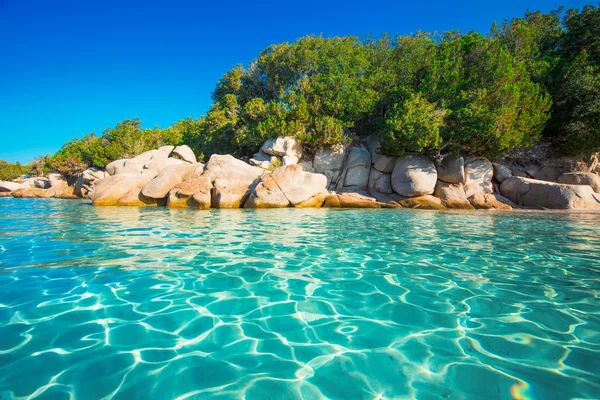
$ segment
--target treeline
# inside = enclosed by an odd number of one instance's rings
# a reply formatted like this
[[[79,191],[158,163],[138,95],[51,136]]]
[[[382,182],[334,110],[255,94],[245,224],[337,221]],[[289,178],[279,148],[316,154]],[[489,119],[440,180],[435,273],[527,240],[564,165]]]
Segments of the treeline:
[[[313,149],[346,141],[350,131],[360,136],[378,133],[384,153],[394,155],[407,151],[438,153],[456,151],[494,157],[523,145],[528,146],[541,139],[551,141],[562,154],[589,154],[600,150],[600,8],[590,5],[580,10],[556,11],[549,13],[532,12],[492,27],[489,34],[449,32],[440,35],[425,33],[363,40],[350,36],[331,38],[308,36],[294,42],[269,46],[248,67],[236,66],[220,79],[212,96],[214,102],[205,116],[185,119],[168,128],[143,129],[139,120],[127,120],[97,136],[93,134],[69,142],[55,155],[47,159],[48,166],[70,175],[93,165],[101,167],[111,160],[132,156],[164,144],[188,144],[200,157],[205,159],[214,153],[229,153],[240,157],[254,153],[265,139],[281,135],[292,136]]]
[[[10,163],[4,160],[0,160],[0,181],[11,181],[18,178],[23,175],[29,174],[31,172],[31,168],[28,166],[23,166],[18,162],[14,163]]]

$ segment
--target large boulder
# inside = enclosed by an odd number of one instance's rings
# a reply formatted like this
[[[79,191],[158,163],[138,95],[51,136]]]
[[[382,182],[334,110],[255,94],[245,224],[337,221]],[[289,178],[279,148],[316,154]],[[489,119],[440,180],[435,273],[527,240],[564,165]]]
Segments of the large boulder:
[[[244,205],[245,208],[283,208],[287,207],[291,204],[275,181],[272,176],[266,176],[255,188],[249,196]]]
[[[573,185],[557,183],[519,177],[513,177],[504,181],[500,187],[501,194],[517,204],[526,207],[556,209],[591,208],[600,207],[600,197],[596,195],[591,187],[586,185]]]
[[[493,165],[488,159],[472,158],[465,161],[465,181],[464,186],[465,196],[468,198],[478,193],[493,193],[493,188],[492,179],[494,174]]]
[[[509,178],[513,175],[511,169],[506,166],[502,164],[494,162],[493,164],[492,162],[493,168],[493,177],[500,183]]]
[[[204,167],[203,164],[198,163],[188,164],[187,163],[182,165],[173,165],[165,168],[151,181],[146,185],[144,187],[141,192],[144,197],[152,199],[162,199],[166,198],[170,190],[176,185],[188,179],[194,174],[201,175]]]
[[[327,179],[323,174],[312,173],[304,171],[300,165],[289,165],[276,169],[272,174],[272,178],[292,205],[295,206],[311,198],[316,195],[327,191]]]
[[[125,159],[119,159],[111,162],[105,166],[105,171],[110,175],[116,175],[117,171],[122,167],[124,166],[125,161],[128,161]]]
[[[371,157],[369,151],[363,147],[356,148],[353,148],[349,153],[348,157],[346,174],[344,180],[344,186],[351,186],[363,189],[367,188],[369,181],[369,176],[371,165]]]
[[[519,207],[507,198],[498,194],[494,193],[478,193],[469,198],[469,200],[473,207],[477,209],[487,209],[510,210]]]
[[[0,181],[0,192],[11,192],[15,190],[28,187],[28,185],[26,185],[14,182],[8,181]]]
[[[377,202],[375,198],[367,196],[357,193],[342,193],[337,195],[337,202],[341,208],[381,208],[381,205]],[[330,207],[335,207],[335,201],[332,200],[327,203],[328,199],[327,198],[325,206]]]
[[[172,153],[175,148],[175,146],[170,145],[166,145],[158,148],[158,151],[160,151],[166,154],[168,158],[168,156]]]
[[[391,185],[393,190],[400,195],[407,197],[415,197],[434,193],[435,186],[437,181],[437,172],[433,161],[427,156],[420,154],[406,154],[397,158],[396,163],[391,176]]]
[[[329,185],[337,183],[343,165],[345,154],[346,146],[342,144],[338,144],[330,147],[318,150],[315,154],[313,164],[314,171],[325,175],[327,179],[327,184]]]
[[[251,183],[260,177],[264,173],[263,169],[256,167],[250,165],[241,160],[237,159],[230,155],[223,155],[213,154],[206,165],[205,170],[205,175],[209,176],[213,181],[217,179],[224,181]]]
[[[136,163],[139,164],[143,165],[157,156],[166,158],[168,157],[165,153],[158,150],[149,150],[138,155],[127,161],[130,161],[135,160]]]
[[[228,209],[233,208],[240,208],[248,196],[256,185],[252,182],[221,179],[216,179],[213,183],[213,188],[211,192],[211,207]]]
[[[316,194],[308,199],[299,203],[295,204],[294,207],[299,208],[317,208],[321,207],[326,199],[329,195],[329,193],[325,191],[326,192],[321,192]]]
[[[55,190],[57,194],[61,194],[67,192],[69,187],[67,180],[62,174],[58,173],[50,173],[47,178],[50,183],[50,186]]]
[[[473,207],[465,195],[463,185],[459,183],[455,184],[451,184],[443,181],[438,181],[434,191],[434,195],[439,198],[442,202],[447,208],[456,209],[473,209]]]
[[[132,158],[130,159],[126,159],[121,165],[117,165],[114,169],[114,174],[110,175],[127,174],[138,174],[142,172],[145,162],[143,159]]]
[[[440,163],[437,168],[438,180],[448,183],[453,184],[462,184],[465,180],[464,158],[462,156],[450,153],[445,155],[444,155]]]
[[[441,199],[431,195],[424,195],[422,196],[409,198],[397,201],[401,206],[405,208],[414,208],[430,210],[442,210],[446,209],[441,200]]]
[[[280,137],[282,136],[276,138],[267,140],[264,142],[260,150],[264,153],[268,155],[282,157],[283,165],[290,165],[297,164],[302,156],[302,147],[301,143],[297,142],[295,138],[291,137]]]
[[[168,207],[177,208],[209,209],[211,205],[211,196],[212,184],[208,176],[194,174],[192,177],[185,181],[176,185],[170,190],[167,203]]]
[[[160,173],[165,168],[170,165],[172,165],[171,162],[174,161],[179,164],[184,163],[188,164],[181,160],[175,159],[173,158],[169,158],[167,153],[159,150],[154,150],[151,156],[151,158],[145,161],[142,168],[144,170],[152,170],[156,172],[156,174]]]
[[[372,192],[372,191],[385,194],[392,194],[393,192],[391,185],[391,174],[382,172],[372,167],[369,178],[369,191]]]
[[[560,183],[578,185],[587,185],[591,187],[596,193],[600,193],[600,178],[597,174],[590,172],[569,172],[561,175],[557,178],[557,182]]]
[[[183,146],[177,146],[172,152],[172,157],[180,159],[189,163],[196,163],[197,159],[194,153],[190,147],[186,145],[181,145]]]
[[[28,187],[20,188],[12,191],[11,196],[18,198],[48,198],[56,196],[56,191],[52,186],[48,189],[44,189]]]
[[[93,205],[98,206],[108,206],[117,205],[120,199],[126,197],[130,198],[137,193],[140,193],[142,188],[150,181],[154,178],[154,174],[119,174],[108,177],[99,181],[94,189],[89,195]]]
[[[77,196],[82,197],[88,197],[90,192],[91,192],[99,181],[109,176],[111,176],[107,172],[97,168],[94,167],[86,169],[82,174],[77,180],[75,184],[75,188],[74,192]]]

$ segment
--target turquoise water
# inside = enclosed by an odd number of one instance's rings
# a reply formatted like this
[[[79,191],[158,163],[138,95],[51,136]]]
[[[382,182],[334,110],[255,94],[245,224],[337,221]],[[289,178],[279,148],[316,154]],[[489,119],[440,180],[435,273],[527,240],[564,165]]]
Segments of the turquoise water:
[[[82,201],[0,199],[0,398],[155,399],[213,398],[222,399],[361,399],[392,398],[444,399],[559,399],[600,397],[600,215],[537,213],[443,212],[404,210],[350,210],[304,209],[191,211],[148,208],[95,208]]]

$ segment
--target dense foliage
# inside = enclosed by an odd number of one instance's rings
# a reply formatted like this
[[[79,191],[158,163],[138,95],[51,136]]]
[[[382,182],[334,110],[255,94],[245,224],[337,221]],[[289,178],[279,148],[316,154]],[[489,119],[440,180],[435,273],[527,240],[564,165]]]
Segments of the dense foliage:
[[[277,136],[294,136],[310,150],[350,140],[352,135],[364,136],[376,133],[382,144],[382,152],[395,156],[409,150],[436,154],[459,151],[492,157],[541,139],[551,140],[565,154],[588,154],[600,150],[600,8],[587,5],[583,10],[554,11],[549,13],[533,12],[492,27],[490,34],[449,32],[442,35],[422,34],[362,39],[350,36],[330,38],[307,36],[294,42],[269,46],[245,68],[239,64],[223,75],[212,94],[213,104],[206,114],[198,119],[186,118],[167,128],[143,129],[138,119],[126,120],[98,136],[93,133],[65,144],[54,156],[37,160],[37,169],[51,168],[75,176],[89,166],[102,167],[112,160],[129,157],[164,144],[189,144],[202,161],[214,153],[227,153],[246,157],[256,151],[264,140]]]
[[[30,173],[30,168],[27,166],[23,166],[18,162],[13,164],[3,160],[0,160],[0,181],[11,181],[18,178],[23,175]]]
[[[117,124],[116,127],[105,130],[102,136],[98,136],[94,133],[89,134],[80,139],[76,138],[67,143],[55,154],[47,160],[50,168],[69,176],[77,175],[90,166],[103,167],[111,161],[123,158],[131,158],[143,152],[168,144],[178,144],[181,140],[182,136],[177,130],[156,128],[152,129],[143,129],[140,119],[124,120]]]

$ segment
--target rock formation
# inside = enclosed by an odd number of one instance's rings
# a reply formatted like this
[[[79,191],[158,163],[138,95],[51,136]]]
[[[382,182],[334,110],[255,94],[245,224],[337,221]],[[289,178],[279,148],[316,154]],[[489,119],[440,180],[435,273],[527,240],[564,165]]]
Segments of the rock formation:
[[[449,154],[433,159],[424,154],[408,153],[395,157],[382,154],[377,137],[372,135],[361,142],[358,138],[352,144],[340,144],[311,153],[303,151],[301,144],[291,137],[280,137],[267,140],[248,163],[229,155],[212,154],[206,165],[196,162],[196,156],[189,146],[165,146],[145,152],[132,158],[113,161],[104,169],[88,168],[71,187],[65,178],[58,174],[51,174],[46,178],[31,178],[21,183],[0,181],[0,196],[27,197],[89,198],[94,205],[162,206],[197,209],[218,208],[273,208],[290,207],[377,208],[462,209],[466,210],[483,209],[509,210],[515,208],[549,209],[600,208],[600,178],[592,166],[586,169],[577,164],[576,170],[568,170],[565,163],[549,165],[538,159],[534,160],[508,158],[492,162],[484,158]]]

